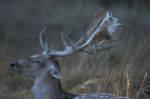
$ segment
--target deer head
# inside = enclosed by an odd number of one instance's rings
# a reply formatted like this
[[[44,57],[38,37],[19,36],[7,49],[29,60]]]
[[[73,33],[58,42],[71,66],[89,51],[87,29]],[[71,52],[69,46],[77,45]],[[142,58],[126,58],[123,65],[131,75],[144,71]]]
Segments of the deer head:
[[[87,34],[78,41],[75,43],[66,35],[62,33],[61,34],[62,40],[64,44],[65,47],[64,50],[60,51],[49,49],[47,42],[47,38],[44,33],[45,29],[41,31],[39,39],[40,39],[40,43],[43,49],[43,50],[41,53],[33,55],[25,59],[24,59],[17,61],[13,61],[10,66],[11,66],[12,71],[14,71],[28,76],[37,77],[43,74],[44,73],[48,73],[54,78],[59,79],[61,78],[60,75],[58,64],[56,57],[62,57],[75,54],[75,53],[80,52],[95,53],[98,51],[109,49],[112,45],[113,41],[111,40],[106,40],[105,37],[100,37],[102,38],[97,41],[100,43],[99,46],[93,46],[93,45],[95,42],[94,41],[97,37],[102,35],[104,31],[102,30],[107,29],[108,36],[111,36],[114,31],[116,28],[116,27],[120,25],[117,20],[117,19],[112,16],[111,12],[107,12],[105,16],[101,22],[97,27],[95,27],[94,31],[91,31],[91,33]]]
[[[43,34],[46,29],[43,29],[40,34],[40,43],[43,50],[42,53],[39,53],[31,56],[25,59],[20,60],[16,61],[13,61],[11,64],[12,71],[14,71],[22,74],[27,76],[36,77],[42,75],[44,73],[48,73],[53,77],[57,79],[61,79],[58,67],[58,63],[56,59],[56,58],[49,54],[50,52],[49,48],[48,50],[47,40],[46,36]]]

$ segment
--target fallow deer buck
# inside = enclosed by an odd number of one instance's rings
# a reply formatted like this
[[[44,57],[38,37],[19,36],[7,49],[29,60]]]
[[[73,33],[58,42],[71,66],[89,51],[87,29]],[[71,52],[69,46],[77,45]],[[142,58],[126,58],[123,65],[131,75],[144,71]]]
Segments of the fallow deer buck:
[[[61,88],[61,86],[60,82],[61,76],[59,70],[59,65],[57,60],[56,57],[63,57],[75,54],[75,53],[80,52],[95,53],[99,51],[108,49],[112,46],[113,40],[109,39],[114,31],[120,24],[118,23],[118,19],[113,17],[111,13],[111,12],[98,11],[93,20],[92,23],[94,27],[91,25],[88,30],[88,31],[85,36],[80,39],[75,43],[72,42],[70,38],[66,35],[62,33],[61,34],[62,40],[64,44],[65,48],[65,49],[61,51],[53,50],[48,48],[46,36],[44,34],[44,29],[40,34],[40,43],[43,49],[43,52],[38,54],[33,55],[26,59],[24,59],[17,61],[13,61],[10,66],[11,66],[12,71],[31,77],[33,77],[34,81],[34,85],[31,90],[35,97],[35,99],[128,99],[125,97],[123,97],[109,94],[105,93],[90,93],[82,95],[72,94],[65,91]],[[101,13],[102,14],[104,15],[102,17]]]

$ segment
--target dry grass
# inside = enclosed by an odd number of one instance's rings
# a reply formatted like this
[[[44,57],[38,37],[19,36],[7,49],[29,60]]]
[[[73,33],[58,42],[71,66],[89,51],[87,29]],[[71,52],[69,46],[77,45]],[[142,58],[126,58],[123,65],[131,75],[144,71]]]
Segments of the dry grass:
[[[67,32],[70,37],[74,40],[78,39],[82,36],[88,25],[94,13],[101,7],[106,8],[112,11],[115,17],[118,17],[124,26],[118,29],[113,37],[118,40],[115,45],[112,49],[107,51],[101,52],[96,55],[78,54],[70,57],[66,57],[62,59],[59,59],[61,63],[61,73],[63,78],[61,82],[64,89],[71,92],[81,94],[81,93],[97,91],[95,92],[105,92],[122,96],[127,96],[133,99],[144,99],[141,97],[141,93],[143,90],[150,92],[149,85],[150,85],[149,74],[150,66],[149,68],[150,56],[149,52],[150,50],[149,42],[150,40],[150,27],[149,29],[150,23],[150,15],[148,10],[149,6],[148,4],[134,2],[130,7],[122,3],[111,3],[107,6],[103,6],[99,0],[81,0],[71,1],[71,0],[67,2],[54,0],[39,0],[38,2],[34,0],[18,2],[15,1],[1,0],[0,7],[0,63],[0,99],[33,99],[30,91],[33,81],[14,74],[9,70],[9,64],[12,59],[19,59],[40,52],[38,37],[39,33],[43,27],[47,26],[47,33],[49,40],[49,44],[51,48],[63,49],[60,38],[60,32]],[[106,0],[102,1],[107,4]],[[135,4],[142,4],[140,6]]]
[[[114,94],[119,96],[123,96],[130,97],[130,99],[144,99],[142,98],[141,97],[141,90],[143,87],[144,82],[146,78],[147,74],[143,75],[142,79],[138,78],[138,79],[133,76],[136,76],[135,72],[135,66],[131,65],[133,64],[128,64],[120,66],[120,68],[118,68],[114,67],[110,69],[107,65],[101,66],[100,67],[96,66],[94,68],[94,64],[90,63],[90,65],[93,67],[90,69],[91,70],[86,72],[86,77],[83,71],[84,66],[83,66],[86,61],[87,58],[85,60],[85,61],[79,61],[79,62],[76,68],[73,63],[72,66],[69,67],[62,67],[62,71],[61,71],[63,76],[62,83],[63,88],[68,91],[74,93],[78,94],[82,94],[92,92],[98,92]],[[21,99],[19,98],[26,99],[33,99],[33,97],[30,91],[31,85],[31,80],[29,83],[29,79],[25,78],[22,79],[21,76],[13,75],[11,74],[13,73],[8,73],[11,75],[9,75],[6,73],[11,72],[7,70],[9,69],[7,68],[3,70],[8,72],[5,73],[7,74],[6,80],[1,81],[0,89],[1,89],[0,93],[1,99]],[[98,70],[99,68],[99,72],[97,73],[95,72],[97,67]],[[134,83],[133,82],[136,78],[138,82]],[[142,82],[137,86],[135,85],[139,82]],[[69,72],[70,76],[66,76]],[[84,57],[86,56],[87,57],[88,55],[83,55]],[[108,59],[107,56],[106,59]],[[90,73],[91,71],[92,73],[92,74]],[[6,84],[3,83],[7,82],[6,83]],[[65,72],[68,71],[67,73]]]
[[[133,88],[133,84],[132,83],[134,80],[134,66],[133,66],[129,64],[122,66],[119,68],[115,68],[115,67],[110,70],[107,66],[101,66],[101,72],[99,72],[100,75],[93,76],[88,78],[88,79],[81,81],[81,80],[84,77],[78,76],[78,79],[71,78],[73,79],[73,81],[67,82],[67,80],[65,78],[69,79],[68,76],[64,77],[63,81],[62,82],[63,87],[70,92],[78,94],[82,94],[92,92],[98,92],[114,94],[119,96],[123,96],[130,97],[130,99],[142,99],[141,96],[141,89],[144,87],[142,86],[147,74],[146,73],[144,77],[143,75],[143,81],[140,85],[140,87],[141,88]],[[30,91],[31,83],[30,83],[26,81],[30,79],[25,80],[15,76],[13,80],[9,78],[7,78],[7,84],[9,80],[10,82],[11,80],[10,84],[14,82],[18,82],[19,85],[13,84],[12,89],[10,89],[11,87],[10,85],[8,86],[4,84],[0,86],[1,91],[0,92],[1,99],[20,99],[20,97],[23,99],[33,99],[33,97]],[[64,86],[68,83],[70,83],[73,82],[71,88],[68,86]],[[29,83],[29,87],[25,84]],[[74,86],[73,83],[76,82],[76,83]],[[77,80],[79,80],[80,78],[80,81]],[[138,87],[139,87],[139,86],[135,86]],[[15,90],[17,91],[12,91]],[[141,80],[140,78],[139,80]],[[24,81],[21,81],[22,80]],[[68,84],[69,85],[71,84]],[[18,86],[20,87],[17,87]],[[68,89],[69,88],[71,89]]]
[[[131,65],[127,65],[123,67],[122,67],[118,70],[114,70],[116,69],[111,70],[111,74],[110,72],[106,74],[108,76],[106,77],[100,76],[97,78],[85,81],[84,83],[76,86],[71,90],[71,92],[79,94],[84,93],[93,92],[93,90],[96,92],[100,92],[114,94],[120,96],[130,97],[130,99],[140,99],[139,95],[140,96],[141,95],[140,90],[140,89],[135,90],[132,85],[132,80],[133,82],[134,78],[132,78],[134,73],[133,68]],[[142,83],[141,86],[142,88]]]

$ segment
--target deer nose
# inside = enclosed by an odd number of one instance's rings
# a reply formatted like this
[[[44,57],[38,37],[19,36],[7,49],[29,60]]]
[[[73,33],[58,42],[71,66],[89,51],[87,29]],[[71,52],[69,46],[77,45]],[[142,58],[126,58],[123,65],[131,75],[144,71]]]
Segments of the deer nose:
[[[13,71],[14,71],[14,67],[16,67],[16,62],[14,61],[12,62],[11,62],[10,66],[12,70]]]

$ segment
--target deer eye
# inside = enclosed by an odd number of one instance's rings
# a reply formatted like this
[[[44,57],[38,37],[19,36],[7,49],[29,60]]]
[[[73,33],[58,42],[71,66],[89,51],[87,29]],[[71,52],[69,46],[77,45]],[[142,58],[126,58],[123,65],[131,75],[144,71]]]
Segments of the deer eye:
[[[39,61],[35,60],[30,63],[42,63]]]

